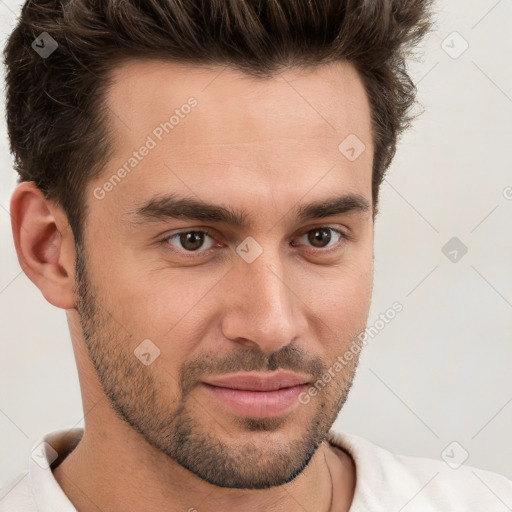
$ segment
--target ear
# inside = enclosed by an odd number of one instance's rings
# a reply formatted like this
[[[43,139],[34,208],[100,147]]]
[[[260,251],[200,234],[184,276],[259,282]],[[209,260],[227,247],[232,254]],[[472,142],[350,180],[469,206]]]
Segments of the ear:
[[[11,222],[14,242],[19,263],[26,275],[39,289],[47,301],[58,308],[69,309],[75,308],[74,285],[75,278],[74,273],[75,254],[73,233],[67,221],[67,216],[54,202],[46,198],[33,181],[19,183],[11,196],[10,204]]]

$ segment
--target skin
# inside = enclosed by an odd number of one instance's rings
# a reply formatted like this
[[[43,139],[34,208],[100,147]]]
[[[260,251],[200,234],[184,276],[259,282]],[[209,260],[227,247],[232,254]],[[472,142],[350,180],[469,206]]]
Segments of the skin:
[[[242,508],[247,511],[349,510],[357,477],[351,456],[324,440],[346,398],[357,368],[357,355],[306,404],[295,403],[285,415],[257,419],[236,414],[208,394],[199,383],[204,378],[238,372],[282,368],[308,375],[314,383],[341,357],[366,326],[372,293],[374,220],[371,209],[300,221],[295,214],[298,205],[352,193],[371,201],[372,144],[369,106],[362,83],[353,67],[345,63],[327,64],[306,70],[288,69],[270,79],[258,80],[226,67],[199,68],[168,62],[130,60],[114,69],[114,83],[107,97],[116,143],[115,153],[102,175],[88,184],[85,194],[89,209],[82,246],[77,255],[65,213],[30,182],[18,184],[11,198],[14,240],[21,267],[51,304],[66,310],[80,381],[85,417],[85,434],[72,453],[54,470],[55,478],[80,512],[103,510],[170,512],[194,509],[215,512]],[[250,228],[218,222],[169,218],[135,223],[129,213],[157,194],[171,193],[245,211]],[[93,195],[164,120],[192,96],[199,102],[102,200]],[[355,161],[349,161],[337,147],[349,134],[356,134],[367,148]],[[161,353],[150,365],[143,365],[133,352],[144,339],[150,339]],[[198,249],[192,250],[172,233],[211,229]],[[235,249],[250,235],[264,251],[249,264]],[[347,234],[347,240],[328,230],[331,239],[318,247],[309,235],[326,226]]]

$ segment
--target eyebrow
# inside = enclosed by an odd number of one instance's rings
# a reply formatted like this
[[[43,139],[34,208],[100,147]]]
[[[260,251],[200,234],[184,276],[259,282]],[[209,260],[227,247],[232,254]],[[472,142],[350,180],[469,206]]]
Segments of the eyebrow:
[[[222,206],[187,197],[180,197],[173,194],[162,196],[155,196],[143,204],[131,209],[127,212],[130,224],[142,224],[146,222],[156,222],[171,219],[182,219],[221,223],[242,228],[249,228],[251,224],[248,216],[242,209]],[[299,222],[311,219],[318,219],[331,216],[350,213],[364,214],[372,208],[370,204],[361,194],[346,194],[338,197],[328,198],[301,205],[296,208],[296,217]]]

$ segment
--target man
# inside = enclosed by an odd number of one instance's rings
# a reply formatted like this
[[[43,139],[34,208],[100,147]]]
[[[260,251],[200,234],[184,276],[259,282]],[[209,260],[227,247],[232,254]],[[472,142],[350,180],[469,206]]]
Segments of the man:
[[[82,390],[85,428],[51,432],[34,446],[28,474],[9,488],[0,505],[5,511],[219,511],[241,509],[248,511],[500,510],[512,500],[512,483],[498,474],[479,472],[492,491],[480,484],[467,466],[454,471],[440,461],[395,455],[359,437],[329,430],[348,396],[355,372],[369,309],[373,275],[373,229],[378,203],[378,188],[394,154],[397,137],[407,125],[415,87],[405,78],[405,52],[430,29],[429,2],[407,1],[232,1],[79,1],[58,3],[28,2],[5,50],[7,73],[7,123],[20,182],[10,198],[14,241],[21,267],[52,305],[66,310]]]

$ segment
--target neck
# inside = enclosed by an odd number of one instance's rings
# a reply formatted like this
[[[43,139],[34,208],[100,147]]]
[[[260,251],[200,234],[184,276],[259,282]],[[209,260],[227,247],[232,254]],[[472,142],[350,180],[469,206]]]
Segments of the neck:
[[[266,511],[285,511],[299,509],[332,512],[349,511],[355,484],[355,472],[352,459],[345,452],[330,445],[326,441],[321,444],[302,473],[292,481],[281,486],[260,490],[233,489],[214,486],[202,480],[150,445],[127,424],[117,419],[105,422],[105,414],[109,415],[108,404],[97,404],[87,416],[84,434],[77,446],[54,471],[55,478],[77,510],[81,512],[96,512],[101,509],[116,512],[134,511],[171,512],[201,510],[207,507],[209,512],[218,512],[240,508],[247,512]],[[94,422],[95,418],[103,418],[103,422]],[[108,428],[101,427],[108,424]]]

